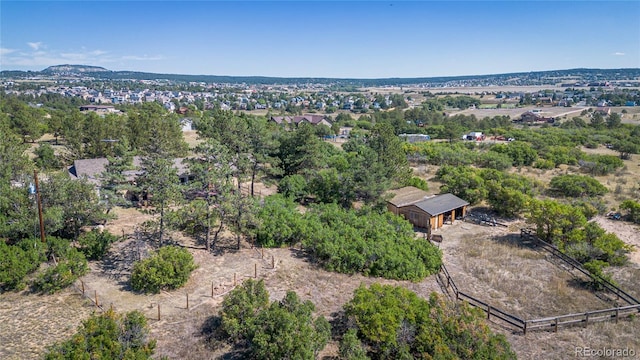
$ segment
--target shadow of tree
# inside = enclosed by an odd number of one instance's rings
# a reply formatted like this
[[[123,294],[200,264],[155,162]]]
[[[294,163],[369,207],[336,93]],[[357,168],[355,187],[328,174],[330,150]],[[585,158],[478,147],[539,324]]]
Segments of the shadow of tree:
[[[220,316],[215,315],[206,319],[201,327],[200,332],[197,336],[202,337],[207,347],[212,350],[215,350],[228,345],[231,344],[232,346],[230,351],[220,356],[219,359],[232,360],[249,359],[249,351],[247,345],[244,341],[233,343],[222,329],[222,320]]]
[[[526,238],[522,238],[519,234],[513,233],[501,235],[491,237],[492,240],[497,243],[500,244],[515,248],[524,248],[539,251],[537,244],[534,240],[530,240]]]

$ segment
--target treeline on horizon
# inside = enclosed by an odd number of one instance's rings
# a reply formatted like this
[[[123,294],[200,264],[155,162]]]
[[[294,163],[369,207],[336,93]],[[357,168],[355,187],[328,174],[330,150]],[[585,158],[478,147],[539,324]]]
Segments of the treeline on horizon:
[[[604,69],[586,69],[580,68],[576,69],[495,74],[456,76],[426,77],[402,78],[397,77],[389,78],[375,78],[367,79],[345,78],[311,77],[284,77],[250,76],[193,75],[175,74],[164,74],[129,71],[108,71],[82,72],[82,75],[104,80],[122,80],[126,79],[141,80],[165,80],[179,82],[231,83],[236,84],[241,83],[253,85],[289,85],[307,83],[346,86],[384,86],[418,84],[443,84],[456,81],[503,82],[515,79],[519,81],[518,86],[527,81],[528,85],[550,84],[549,80],[562,77],[579,77],[581,81],[626,80],[640,78],[640,68]],[[30,71],[6,70],[0,72],[0,78],[16,78],[56,74],[48,68],[41,71]],[[86,66],[76,65],[80,67]]]

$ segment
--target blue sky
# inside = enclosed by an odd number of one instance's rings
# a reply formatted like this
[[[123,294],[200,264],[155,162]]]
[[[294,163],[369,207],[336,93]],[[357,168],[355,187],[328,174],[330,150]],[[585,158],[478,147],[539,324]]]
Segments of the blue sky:
[[[0,5],[0,70],[40,70],[56,64],[81,64],[101,66],[111,70],[127,70],[164,73],[221,75],[251,75],[297,77],[338,77],[365,78],[473,75],[576,68],[640,68],[640,1],[335,1],[232,2],[212,1],[2,1]]]

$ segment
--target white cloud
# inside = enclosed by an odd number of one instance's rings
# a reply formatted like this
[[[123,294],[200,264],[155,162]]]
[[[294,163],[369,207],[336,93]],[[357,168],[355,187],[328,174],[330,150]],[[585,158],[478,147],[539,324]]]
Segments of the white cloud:
[[[38,50],[42,47],[43,43],[41,42],[27,42],[27,45],[32,48],[32,49],[37,51]]]
[[[623,56],[626,54],[622,52],[616,52],[612,55],[617,56]]]
[[[0,48],[0,55],[2,55],[2,69],[42,69],[54,65],[69,64],[92,65],[108,67],[109,64],[119,63],[125,65],[127,61],[155,61],[164,59],[163,55],[126,55],[124,56],[100,49],[89,49],[85,47],[70,49],[52,49],[40,42],[35,43],[28,43],[30,49],[22,51],[6,48]]]

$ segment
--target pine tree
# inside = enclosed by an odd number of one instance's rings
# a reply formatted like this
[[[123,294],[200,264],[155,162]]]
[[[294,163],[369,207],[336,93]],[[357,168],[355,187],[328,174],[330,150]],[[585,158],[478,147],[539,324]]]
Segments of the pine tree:
[[[107,215],[115,206],[124,206],[127,202],[122,193],[130,188],[124,172],[133,169],[132,161],[133,159],[133,152],[128,149],[128,143],[126,138],[115,146],[115,157],[107,157],[108,163],[105,167],[105,171],[100,174],[101,185],[100,192],[100,196],[106,207]]]
[[[170,144],[166,144],[165,139],[157,136],[152,136],[149,145],[146,150],[146,154],[141,160],[142,173],[138,178],[139,188],[150,198],[154,208],[151,213],[159,215],[159,243],[162,244],[164,233],[165,217],[165,213],[168,207],[179,201],[181,196],[178,175],[174,160],[167,149],[171,149]]]

